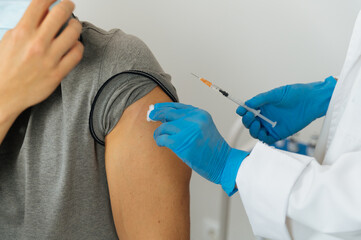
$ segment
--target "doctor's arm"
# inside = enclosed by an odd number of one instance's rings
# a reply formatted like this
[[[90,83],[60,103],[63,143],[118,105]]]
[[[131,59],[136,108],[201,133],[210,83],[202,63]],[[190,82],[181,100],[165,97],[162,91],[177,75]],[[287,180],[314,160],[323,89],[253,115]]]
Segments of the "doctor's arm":
[[[333,165],[320,165],[314,158],[280,151],[259,142],[249,155],[242,151],[230,148],[217,130],[209,114],[203,110],[187,105],[176,103],[162,103],[155,106],[149,117],[154,120],[163,121],[162,125],[156,130],[154,135],[158,145],[170,148],[185,162],[203,177],[215,183],[221,184],[228,194],[232,194],[234,186],[236,182],[245,208],[255,234],[264,237],[272,239],[291,239],[285,220],[289,219],[290,224],[297,222],[318,232],[332,235],[347,234],[351,236],[361,231],[361,193],[360,189],[361,175],[361,153],[359,149],[348,151],[337,157]],[[352,132],[356,142],[361,142],[356,132]]]
[[[277,150],[260,143],[258,143],[248,158],[243,161],[237,176],[237,185],[245,208],[255,234],[263,237],[279,239],[290,239],[286,222],[287,218],[290,228],[296,222],[321,233],[337,236],[341,234],[349,236],[359,236],[361,229],[361,193],[360,189],[361,175],[361,154],[359,150],[345,153],[339,156],[333,165],[321,165],[313,158]]]
[[[147,239],[174,239],[185,240],[190,238],[189,194],[189,186],[191,171],[175,154],[168,149],[158,147],[153,138],[153,133],[160,123],[148,123],[145,116],[150,105],[158,102],[171,101],[167,95],[159,88],[155,88],[150,93],[127,108],[116,126],[106,138],[106,151],[105,156],[107,176],[114,222],[120,239],[128,240]]]

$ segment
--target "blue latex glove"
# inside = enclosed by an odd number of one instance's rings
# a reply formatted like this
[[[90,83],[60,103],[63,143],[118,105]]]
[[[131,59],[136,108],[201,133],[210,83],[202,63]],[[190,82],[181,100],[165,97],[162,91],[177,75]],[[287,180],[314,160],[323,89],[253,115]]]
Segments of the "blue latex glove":
[[[253,113],[249,112],[243,107],[237,108],[237,114],[243,117],[242,122],[250,131],[250,135],[268,144],[272,144],[277,141],[288,137],[298,132],[308,125],[316,119],[322,117],[326,114],[337,80],[333,77],[329,77],[323,82],[318,82],[307,84],[299,84],[289,85],[274,89],[268,92],[260,94],[246,102],[246,105],[257,110],[260,109],[262,114],[273,121],[278,122],[275,128],[263,120],[257,117],[255,118]]]
[[[169,148],[191,168],[203,177],[212,182],[217,184],[221,184],[223,189],[229,196],[234,194],[237,190],[235,187],[237,173],[242,162],[248,153],[231,148],[220,134],[217,129],[209,113],[203,110],[191,106],[178,103],[159,103],[154,106],[154,110],[149,114],[149,118],[155,121],[161,121],[163,124],[154,132],[154,137],[158,146]]]

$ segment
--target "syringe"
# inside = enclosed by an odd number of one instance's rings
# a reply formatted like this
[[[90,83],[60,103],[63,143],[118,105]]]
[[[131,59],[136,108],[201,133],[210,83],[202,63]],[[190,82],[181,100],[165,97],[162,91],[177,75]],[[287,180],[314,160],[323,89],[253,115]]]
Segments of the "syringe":
[[[273,128],[276,126],[277,122],[274,122],[262,115],[260,110],[256,110],[249,107],[232,96],[227,92],[222,89],[216,85],[211,83],[211,82],[192,73],[191,74],[200,80],[205,84],[214,90],[221,93],[221,94],[229,99],[238,105],[243,107],[244,108],[248,111],[253,113],[256,116],[254,117],[258,117],[269,123]]]

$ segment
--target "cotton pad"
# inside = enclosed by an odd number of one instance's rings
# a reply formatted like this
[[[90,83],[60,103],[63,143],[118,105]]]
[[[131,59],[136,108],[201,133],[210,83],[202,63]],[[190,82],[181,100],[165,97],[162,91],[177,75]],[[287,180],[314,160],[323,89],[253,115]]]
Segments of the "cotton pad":
[[[149,118],[150,113],[154,110],[154,105],[150,105],[149,108],[148,112],[147,113],[147,121],[150,122],[156,122],[154,121],[153,120]]]

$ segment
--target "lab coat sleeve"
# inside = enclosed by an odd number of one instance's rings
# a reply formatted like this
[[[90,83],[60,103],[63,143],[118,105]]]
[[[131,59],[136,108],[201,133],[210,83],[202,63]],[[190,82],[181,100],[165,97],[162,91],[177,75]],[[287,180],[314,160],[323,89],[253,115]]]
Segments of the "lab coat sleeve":
[[[341,155],[337,162],[331,166],[320,165],[314,158],[280,151],[259,142],[250,155],[243,162],[238,172],[237,179],[237,185],[245,208],[255,235],[273,239],[291,239],[286,223],[286,219],[294,220],[319,232],[333,234],[356,231],[360,229],[361,219],[361,152],[353,152]]]

